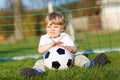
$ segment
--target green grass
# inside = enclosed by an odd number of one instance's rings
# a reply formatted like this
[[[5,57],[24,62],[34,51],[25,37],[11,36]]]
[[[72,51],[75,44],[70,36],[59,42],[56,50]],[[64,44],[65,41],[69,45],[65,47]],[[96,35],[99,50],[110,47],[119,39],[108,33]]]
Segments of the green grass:
[[[33,39],[35,40],[28,40],[30,41],[26,40],[18,42],[6,42],[0,43],[0,46],[2,46],[0,49],[0,57],[6,57],[13,56],[13,53],[15,57],[16,56],[28,54],[38,54],[37,50],[38,44],[39,43],[38,39]]]
[[[81,33],[83,32],[79,33],[76,33],[76,44],[78,44],[79,51],[80,50],[93,49],[97,49],[98,47],[98,49],[102,48],[106,48],[119,47],[120,45],[119,40],[120,42],[120,36],[119,38],[120,31],[115,31],[111,32],[105,31],[98,31],[94,32],[87,32]]]
[[[35,77],[35,79],[33,80],[119,80],[120,78],[120,74],[119,76],[120,70],[120,63],[119,65],[120,61],[119,56],[120,56],[120,52],[114,52],[110,53],[107,53],[108,59],[109,61],[110,59],[110,63],[109,63],[102,67],[99,67],[95,66],[87,69],[74,66],[69,68],[65,70],[58,71],[54,70],[46,69],[46,74],[43,76],[39,76]],[[19,74],[19,72],[20,68],[25,67],[32,67],[36,61],[36,59],[24,59],[26,60],[16,61],[0,62],[0,80],[27,80],[27,79]],[[88,58],[92,59],[98,54],[92,54],[88,56],[90,57]],[[32,77],[31,80],[33,79]]]

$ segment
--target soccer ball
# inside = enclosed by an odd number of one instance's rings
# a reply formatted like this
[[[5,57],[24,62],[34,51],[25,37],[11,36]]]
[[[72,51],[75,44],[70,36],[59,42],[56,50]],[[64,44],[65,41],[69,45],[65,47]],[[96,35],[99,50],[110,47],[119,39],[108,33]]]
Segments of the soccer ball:
[[[56,69],[61,70],[62,69],[66,69],[70,66],[72,66],[74,62],[74,58],[73,54],[72,54],[68,51],[61,47],[56,46],[52,48],[47,51],[44,55],[44,60],[45,66],[49,68],[50,69]]]

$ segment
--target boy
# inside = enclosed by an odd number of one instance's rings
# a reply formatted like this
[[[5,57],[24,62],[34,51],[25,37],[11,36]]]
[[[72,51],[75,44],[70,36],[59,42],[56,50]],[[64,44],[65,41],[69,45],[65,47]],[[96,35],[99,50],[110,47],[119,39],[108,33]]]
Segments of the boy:
[[[63,47],[71,53],[75,54],[77,51],[77,50],[72,39],[71,39],[69,35],[64,32],[66,24],[65,25],[65,20],[63,15],[59,13],[55,12],[51,12],[53,13],[48,14],[45,20],[46,32],[46,34],[41,36],[40,41],[38,48],[38,52],[40,53],[44,53],[50,49],[51,48],[55,46],[59,46]],[[102,53],[103,54],[98,55],[95,59],[91,61],[86,57],[83,55],[77,55],[75,58],[75,62],[74,62],[75,64],[74,65],[82,67],[90,67],[94,65],[94,64],[99,65],[104,65],[107,59],[107,56],[106,55]],[[43,75],[45,72],[45,68],[44,61],[42,60],[38,60],[33,67],[34,68],[23,68],[20,70],[20,74],[21,74],[28,77],[32,77],[38,75]]]

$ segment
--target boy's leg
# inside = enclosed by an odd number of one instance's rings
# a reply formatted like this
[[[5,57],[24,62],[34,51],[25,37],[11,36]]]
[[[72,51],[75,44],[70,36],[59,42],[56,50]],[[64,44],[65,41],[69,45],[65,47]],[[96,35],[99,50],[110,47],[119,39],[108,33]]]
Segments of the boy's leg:
[[[45,71],[45,66],[43,60],[38,60],[33,67],[34,68],[27,68],[29,67],[23,68],[19,71],[21,72],[19,73],[24,76],[31,78],[29,77],[33,77],[37,75],[44,75]]]
[[[90,61],[86,56],[82,55],[78,55],[76,56],[75,57],[75,65],[80,67],[89,66],[90,62]]]
[[[45,66],[43,58],[42,60],[38,60],[33,67],[33,68],[41,70],[45,72]]]

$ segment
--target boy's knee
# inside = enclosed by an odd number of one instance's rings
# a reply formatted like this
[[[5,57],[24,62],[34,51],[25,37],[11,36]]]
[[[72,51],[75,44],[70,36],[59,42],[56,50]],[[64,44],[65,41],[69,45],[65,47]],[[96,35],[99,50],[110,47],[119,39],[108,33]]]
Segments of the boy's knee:
[[[75,65],[81,67],[82,67],[87,63],[90,61],[86,56],[82,55],[77,55],[75,58]]]

